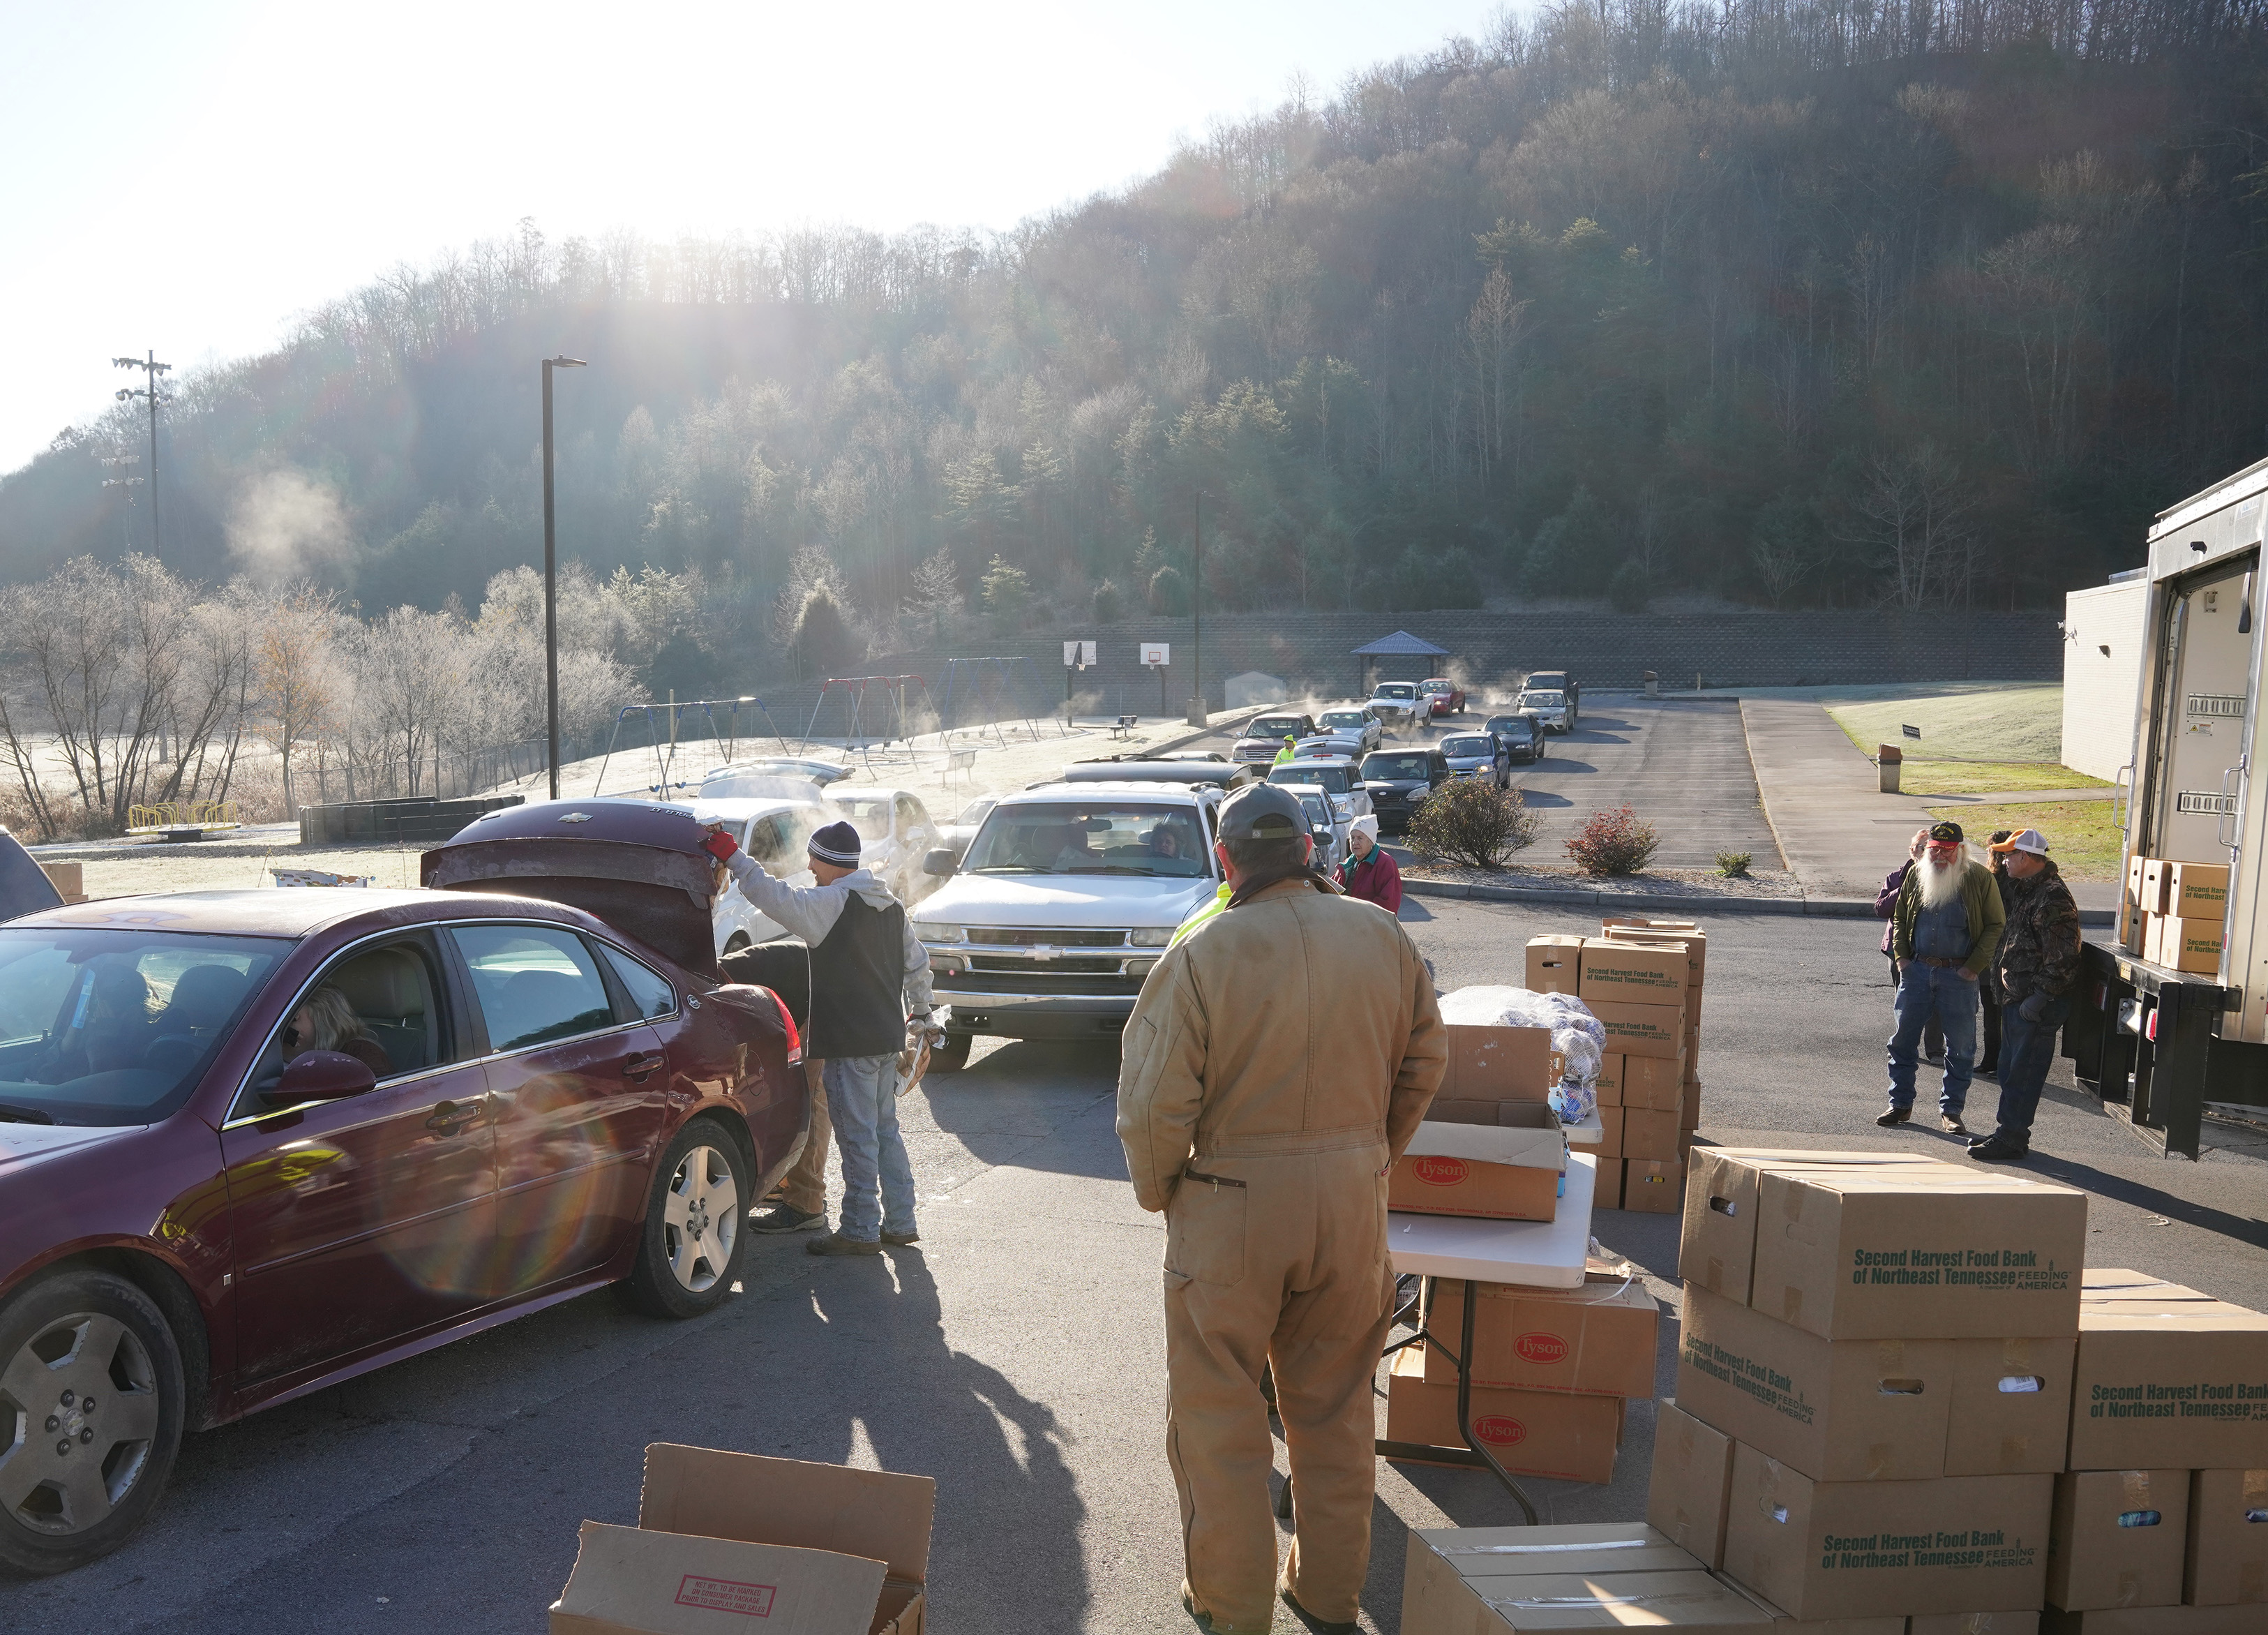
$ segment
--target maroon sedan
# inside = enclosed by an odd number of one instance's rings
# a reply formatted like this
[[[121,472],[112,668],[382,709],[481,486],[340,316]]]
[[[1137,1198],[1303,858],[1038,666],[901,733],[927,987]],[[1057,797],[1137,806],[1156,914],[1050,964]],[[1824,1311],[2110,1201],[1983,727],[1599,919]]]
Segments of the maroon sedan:
[[[185,1432],[225,1422],[605,1285],[655,1316],[692,1317],[727,1298],[742,1262],[747,1211],[799,1151],[810,1112],[793,1018],[768,989],[725,982],[711,954],[711,865],[689,814],[626,802],[512,807],[424,858],[429,890],[247,890],[116,899],[51,910],[0,925],[0,1567],[48,1573],[95,1558],[128,1538],[155,1506]]]

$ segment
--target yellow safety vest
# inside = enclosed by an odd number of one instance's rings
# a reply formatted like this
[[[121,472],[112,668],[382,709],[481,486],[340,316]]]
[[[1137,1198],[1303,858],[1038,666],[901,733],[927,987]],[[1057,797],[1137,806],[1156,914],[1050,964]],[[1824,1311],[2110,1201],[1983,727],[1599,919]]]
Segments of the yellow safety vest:
[[[1292,762],[1296,757],[1295,748],[1288,745],[1278,752],[1273,762],[1272,765],[1282,765]]]
[[[1204,924],[1225,910],[1233,894],[1231,886],[1225,881],[1220,884],[1214,898],[1203,904],[1179,924],[1167,947],[1176,946]]]

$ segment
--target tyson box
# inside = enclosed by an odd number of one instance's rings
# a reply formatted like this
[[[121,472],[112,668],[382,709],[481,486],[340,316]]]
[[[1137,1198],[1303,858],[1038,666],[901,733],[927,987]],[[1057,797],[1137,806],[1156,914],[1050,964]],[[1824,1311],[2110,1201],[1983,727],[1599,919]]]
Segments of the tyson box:
[[[2207,1469],[2191,1473],[2182,1601],[2205,1606],[2268,1604],[2268,1469]]]
[[[1510,1472],[1601,1484],[1611,1481],[1623,1425],[1624,1399],[1616,1396],[1477,1386],[1469,1392],[1474,1434]],[[1461,1448],[1466,1445],[1457,1424],[1457,1387],[1426,1382],[1417,1347],[1396,1353],[1388,1382],[1387,1440],[1425,1447]]]
[[[1666,1399],[1659,1404],[1646,1513],[1646,1522],[1713,1569],[1722,1565],[1727,1499],[1731,1477],[1732,1438],[1683,1410],[1675,1401]]]
[[[2066,1610],[2176,1605],[2181,1601],[2190,1481],[2186,1470],[2135,1470],[2066,1473],[2057,1478],[2049,1548],[2047,1599]]]
[[[1547,1104],[1521,1101],[1445,1104],[1437,1099],[1388,1176],[1388,1203],[1389,1210],[1491,1219],[1548,1221],[1553,1219],[1566,1150],[1565,1132],[1555,1112]]]
[[[585,1522],[577,1564],[549,1619],[552,1635],[715,1635],[761,1626],[768,1635],[921,1635],[935,1484],[932,1478],[666,1444],[649,1445],[637,1528]]]
[[[1756,1309],[1827,1338],[2066,1337],[2077,1329],[2080,1270],[2087,1233],[2087,1196],[2074,1189],[2028,1177],[1957,1172],[1960,1181],[1929,1169],[1885,1167],[1760,1172],[1756,1258],[1749,1302]]]
[[[1566,1291],[1447,1279],[1428,1279],[1426,1329],[1454,1344],[1462,1335],[1465,1290],[1478,1287],[1469,1376],[1476,1385],[1602,1394],[1646,1400],[1654,1392],[1660,1305],[1639,1282],[1587,1284]],[[1423,1346],[1425,1380],[1454,1386],[1458,1374],[1446,1354]]]
[[[2137,1273],[2114,1269],[2091,1273],[2080,1310],[2068,1462],[2073,1469],[2268,1468],[2268,1317]]]
[[[1685,1191],[1679,1270],[1683,1280],[1744,1304],[1749,1300],[1756,1237],[1758,1178],[1768,1167],[1857,1166],[1872,1167],[1885,1164],[1930,1164],[1954,1175],[1968,1175],[1919,1154],[1824,1152],[1697,1146],[1687,1155],[1691,1181]]]
[[[1800,1619],[1872,1616],[1887,1607],[1919,1614],[2038,1608],[2043,1602],[2054,1477],[2037,1475],[1938,1478],[1934,1481],[1818,1483],[1744,1445],[1736,1444],[1727,1516],[1725,1570]]]

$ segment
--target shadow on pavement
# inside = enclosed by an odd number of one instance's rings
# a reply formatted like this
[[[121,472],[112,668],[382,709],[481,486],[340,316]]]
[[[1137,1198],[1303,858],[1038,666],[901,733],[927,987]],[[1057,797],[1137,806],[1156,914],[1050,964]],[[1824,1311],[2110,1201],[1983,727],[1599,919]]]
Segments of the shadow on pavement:
[[[2268,1222],[2240,1216],[2182,1198],[2168,1191],[2106,1172],[2091,1166],[2035,1151],[2029,1164],[2006,1167],[2019,1174],[2028,1171],[2186,1225],[2258,1248],[2268,1248]]]

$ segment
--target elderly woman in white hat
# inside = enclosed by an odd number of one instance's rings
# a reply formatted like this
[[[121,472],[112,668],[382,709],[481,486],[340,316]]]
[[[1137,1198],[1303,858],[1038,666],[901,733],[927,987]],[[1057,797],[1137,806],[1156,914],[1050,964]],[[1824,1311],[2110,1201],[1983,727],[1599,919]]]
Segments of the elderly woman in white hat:
[[[1403,893],[1398,865],[1378,843],[1379,822],[1375,815],[1366,814],[1354,820],[1350,835],[1350,857],[1338,872],[1340,883],[1349,895],[1377,904],[1390,913],[1397,913]]]

